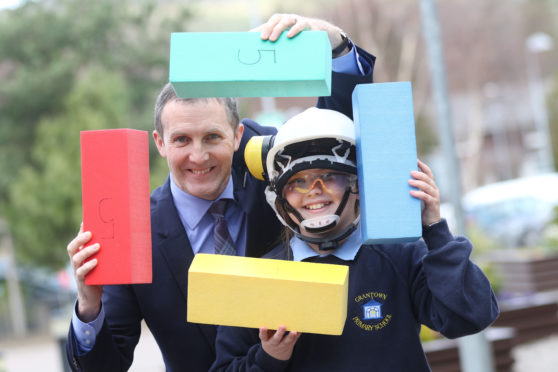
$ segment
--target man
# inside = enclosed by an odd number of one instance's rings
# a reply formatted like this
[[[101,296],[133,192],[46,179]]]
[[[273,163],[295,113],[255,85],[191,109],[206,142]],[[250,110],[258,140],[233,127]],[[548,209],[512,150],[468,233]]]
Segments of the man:
[[[167,159],[170,175],[165,184],[154,191],[151,197],[153,268],[153,283],[145,285],[85,286],[84,278],[97,264],[96,259],[84,261],[103,247],[87,244],[91,237],[91,232],[80,232],[67,248],[73,266],[78,288],[78,297],[66,347],[71,368],[76,371],[114,371],[127,370],[132,362],[134,349],[139,339],[142,318],[153,334],[160,348],[168,371],[186,370],[207,371],[215,358],[215,326],[186,323],[187,271],[196,252],[216,253],[213,231],[216,223],[210,212],[214,201],[228,199],[225,217],[233,244],[233,253],[258,257],[263,255],[280,236],[281,226],[265,199],[264,192],[265,184],[250,177],[243,159],[244,146],[251,136],[275,133],[275,129],[263,127],[248,119],[239,122],[235,99],[177,99],[171,86],[167,83],[158,97],[155,109],[155,129],[153,136],[160,155]],[[305,29],[327,31],[332,47],[335,69],[345,72],[332,75],[333,96],[318,99],[319,106],[338,110],[351,116],[351,93],[357,83],[371,83],[374,57],[352,45],[340,29],[324,21],[287,14],[276,14],[257,29],[264,40],[275,41],[284,30],[289,29],[286,37],[293,37]],[[339,67],[339,62],[349,65]]]

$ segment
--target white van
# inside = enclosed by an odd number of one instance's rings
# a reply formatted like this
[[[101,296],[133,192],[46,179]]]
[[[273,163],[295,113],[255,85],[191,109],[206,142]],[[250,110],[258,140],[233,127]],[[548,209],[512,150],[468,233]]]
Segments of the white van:
[[[505,247],[535,246],[539,241],[543,230],[554,215],[553,210],[558,204],[558,173],[550,173],[499,182],[480,187],[466,194],[463,198],[463,206],[467,222],[476,225],[488,235],[496,239]]]

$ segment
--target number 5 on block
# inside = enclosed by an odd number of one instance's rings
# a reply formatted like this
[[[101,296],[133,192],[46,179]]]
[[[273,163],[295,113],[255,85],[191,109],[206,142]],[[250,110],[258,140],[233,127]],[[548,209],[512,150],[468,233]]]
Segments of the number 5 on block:
[[[92,231],[92,238],[89,244],[100,243],[101,249],[94,257],[98,259],[98,264],[86,277],[85,282],[89,285],[151,283],[152,279],[151,232],[150,221],[149,182],[148,132],[129,129],[116,129],[112,130],[81,131],[82,197],[84,231]]]
[[[169,79],[179,97],[250,97],[273,96],[279,97],[304,96],[331,96],[331,47],[326,31],[305,31],[290,39],[283,34],[276,42],[262,41],[258,32],[171,33]]]

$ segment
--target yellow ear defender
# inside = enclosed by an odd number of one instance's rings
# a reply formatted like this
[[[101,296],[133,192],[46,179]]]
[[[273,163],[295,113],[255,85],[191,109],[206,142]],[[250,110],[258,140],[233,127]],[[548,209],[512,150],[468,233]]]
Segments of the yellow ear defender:
[[[269,135],[267,136],[255,136],[250,139],[246,145],[244,154],[245,162],[249,171],[256,179],[268,181],[267,173],[265,169],[266,159],[270,148],[272,147],[274,136]]]

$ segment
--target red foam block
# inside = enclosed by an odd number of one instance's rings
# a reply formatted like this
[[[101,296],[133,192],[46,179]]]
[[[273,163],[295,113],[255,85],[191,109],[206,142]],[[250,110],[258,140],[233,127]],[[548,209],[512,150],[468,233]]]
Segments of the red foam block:
[[[98,265],[86,276],[85,283],[89,285],[152,283],[152,263],[149,186],[148,132],[130,129],[81,131],[82,195],[84,231],[92,231],[92,238],[89,244],[100,243],[100,250],[93,258],[98,258]]]

